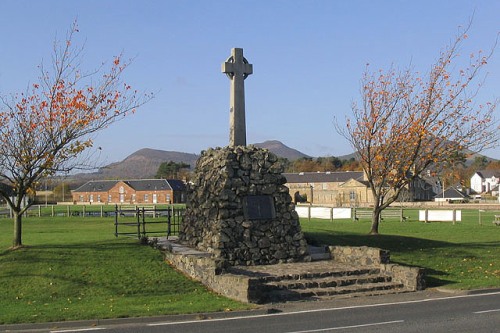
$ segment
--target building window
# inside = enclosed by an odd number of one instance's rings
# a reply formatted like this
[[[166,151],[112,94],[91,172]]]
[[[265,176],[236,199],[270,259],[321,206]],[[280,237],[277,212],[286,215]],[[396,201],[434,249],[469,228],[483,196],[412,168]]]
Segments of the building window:
[[[148,194],[144,194],[144,202],[148,202],[149,200],[149,195]]]
[[[136,195],[134,192],[131,196],[132,203],[133,202],[137,201],[136,200]]]
[[[93,202],[94,200],[93,199],[94,197],[92,193],[89,197],[89,202]]]
[[[84,199],[83,195],[80,195],[79,197],[79,201],[82,202],[84,201]]]
[[[169,193],[167,194],[166,195],[166,201],[167,203],[171,203],[171,197]]]
[[[112,202],[112,196],[110,193],[108,196],[108,202]]]
[[[101,195],[98,194],[97,197],[97,202],[101,202]]]

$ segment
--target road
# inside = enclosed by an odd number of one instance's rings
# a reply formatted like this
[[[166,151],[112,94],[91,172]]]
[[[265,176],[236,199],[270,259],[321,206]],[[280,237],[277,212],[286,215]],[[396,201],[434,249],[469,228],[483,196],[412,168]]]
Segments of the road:
[[[349,303],[336,301],[326,302],[296,303],[290,306],[285,305],[281,308],[271,309],[266,313],[252,314],[255,312],[240,313],[232,317],[206,318],[187,317],[180,321],[158,320],[136,322],[116,323],[112,325],[100,325],[89,327],[79,327],[60,329],[36,329],[31,332],[68,333],[72,332],[137,333],[181,332],[186,333],[210,332],[237,333],[304,333],[327,332],[382,332],[386,333],[397,332],[476,332],[500,332],[500,290],[475,294],[433,297],[416,299],[409,297],[401,297],[383,298],[389,302],[372,302],[380,299],[372,298],[363,305],[361,300],[352,301],[353,305],[335,306],[336,303]]]

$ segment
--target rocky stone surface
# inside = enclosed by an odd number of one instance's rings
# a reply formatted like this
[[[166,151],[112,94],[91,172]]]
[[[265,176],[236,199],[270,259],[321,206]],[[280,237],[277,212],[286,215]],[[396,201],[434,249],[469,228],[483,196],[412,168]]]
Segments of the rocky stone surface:
[[[287,188],[284,184],[286,180],[282,173],[283,169],[276,156],[267,150],[251,146],[239,146],[211,149],[203,152],[197,163],[192,183],[188,189],[188,201],[179,240],[189,246],[211,253],[214,258],[219,258],[229,265],[253,265],[272,264],[307,260],[307,245],[300,227],[299,220]]]

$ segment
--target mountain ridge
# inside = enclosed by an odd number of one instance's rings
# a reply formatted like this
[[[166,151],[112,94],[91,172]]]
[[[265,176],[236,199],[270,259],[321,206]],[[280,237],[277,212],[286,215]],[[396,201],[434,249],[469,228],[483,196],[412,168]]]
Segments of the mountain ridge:
[[[184,163],[189,164],[192,170],[196,166],[196,162],[200,155],[191,153],[187,153],[176,151],[168,151],[150,148],[142,148],[129,155],[120,162],[114,162],[98,169],[98,171],[90,173],[81,173],[71,177],[82,181],[89,180],[125,179],[154,178],[161,163],[171,161],[178,163]],[[287,146],[277,140],[270,140],[260,143],[255,143],[254,146],[261,148],[267,149],[275,154],[279,157],[295,160],[299,158],[310,156]]]
[[[161,163],[171,161],[178,163],[184,163],[189,165],[193,170],[200,155],[191,153],[187,153],[176,151],[168,151],[150,148],[142,148],[131,154],[121,161],[111,163],[92,173],[82,173],[71,176],[74,181],[81,182],[95,180],[139,179],[154,178]],[[301,158],[310,158],[312,157],[288,146],[277,140],[269,140],[261,143],[255,143],[254,146],[261,148],[267,149],[279,157],[285,158],[291,161]],[[471,164],[476,156],[484,156],[480,154],[474,153],[468,156],[466,164]],[[354,153],[348,155],[338,156],[339,159],[347,159],[356,158],[356,154]],[[486,157],[490,160],[494,159]]]

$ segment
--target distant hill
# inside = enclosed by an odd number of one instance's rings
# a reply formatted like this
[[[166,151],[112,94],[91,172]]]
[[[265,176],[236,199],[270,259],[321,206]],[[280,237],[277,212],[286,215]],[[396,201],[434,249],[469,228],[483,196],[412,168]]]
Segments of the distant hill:
[[[143,148],[130,155],[120,162],[115,162],[101,168],[96,172],[92,173],[78,174],[71,178],[82,180],[124,179],[130,179],[153,178],[156,174],[161,163],[164,162],[173,161],[179,163],[181,162],[189,164],[193,169],[199,156],[200,155],[173,151],[166,151],[147,148]]]
[[[267,149],[279,157],[286,158],[291,161],[301,158],[306,157],[311,157],[295,149],[289,147],[285,145],[281,142],[276,140],[270,140],[260,143],[255,143],[254,146]]]
[[[80,183],[90,180],[119,179],[130,179],[153,178],[155,175],[161,163],[171,161],[178,163],[183,163],[189,164],[193,170],[200,155],[173,151],[166,151],[147,148],[143,148],[130,155],[120,162],[113,163],[101,168],[96,172],[92,173],[78,174],[71,177],[75,181]],[[265,148],[279,156],[292,160],[309,156],[285,145],[279,141],[274,140],[255,144],[254,145],[261,148]]]

